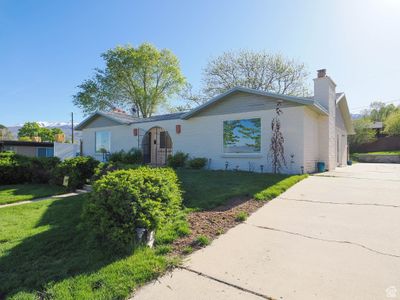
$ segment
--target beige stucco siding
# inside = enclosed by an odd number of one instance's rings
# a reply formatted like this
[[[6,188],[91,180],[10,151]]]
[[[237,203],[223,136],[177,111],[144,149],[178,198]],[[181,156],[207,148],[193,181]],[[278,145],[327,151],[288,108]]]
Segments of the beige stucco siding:
[[[112,120],[99,116],[98,116],[88,123],[86,126],[92,128],[99,128],[116,126],[120,126],[120,124]]]
[[[36,157],[37,155],[37,147],[23,146],[13,146],[13,151],[18,154],[21,155],[32,157]]]
[[[339,148],[337,152],[337,165],[341,166],[345,166],[347,163],[347,148],[348,150],[347,132],[344,120],[343,119],[342,113],[339,107],[337,105],[336,110],[336,143],[337,141],[336,147],[338,147]]]
[[[208,107],[208,108],[197,114],[198,117],[231,114],[258,111],[267,110],[271,110],[275,109],[277,100],[275,99],[264,96],[260,96],[248,94],[248,93],[239,92],[226,97],[224,101],[220,101]],[[280,105],[284,108],[287,107],[294,107],[299,105],[294,103],[288,102],[284,102]]]
[[[126,151],[134,147],[141,147],[144,134],[154,126],[162,127],[168,132],[172,140],[173,152],[181,151],[189,153],[191,157],[205,157],[210,160],[210,169],[224,169],[227,161],[230,169],[249,170],[260,171],[263,164],[265,173],[272,170],[268,153],[271,136],[271,122],[275,114],[275,109],[258,111],[193,117],[187,120],[178,119],[153,122],[147,122],[121,126],[117,126],[83,129],[83,154],[93,156],[100,160],[103,155],[95,153],[95,131],[109,131],[111,135],[111,153],[122,149]],[[281,116],[282,133],[285,139],[284,147],[287,166],[281,170],[286,173],[300,173],[304,162],[304,134],[303,130],[304,116],[304,108],[301,106],[285,107]],[[261,152],[256,154],[227,154],[223,152],[223,121],[239,119],[249,119],[252,118],[261,118]],[[135,128],[139,129],[139,137],[132,136]],[[176,133],[177,124],[181,125],[181,134]],[[294,153],[293,163],[289,156]]]
[[[95,131],[105,131],[110,132],[111,146],[111,152],[114,152],[122,150],[128,151],[133,148],[137,148],[137,139],[134,138],[132,130],[130,126],[126,125],[119,125],[117,126],[90,128],[84,129],[82,133],[82,138],[83,142],[82,147],[83,151],[83,155],[93,156],[97,159],[102,160],[103,155],[99,153],[95,153]]]
[[[307,173],[311,173],[316,172],[316,163],[320,160],[319,153],[319,127],[318,129],[319,123],[319,115],[308,108],[304,107],[304,171]]]

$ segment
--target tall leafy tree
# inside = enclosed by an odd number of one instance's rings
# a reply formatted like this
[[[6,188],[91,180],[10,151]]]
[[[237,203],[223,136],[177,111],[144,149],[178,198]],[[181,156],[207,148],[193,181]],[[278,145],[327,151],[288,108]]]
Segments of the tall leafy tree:
[[[183,100],[183,104],[175,107],[174,109],[180,111],[190,109],[209,100],[212,97],[222,93],[234,87],[239,86],[250,88],[273,93],[283,94],[297,96],[308,96],[310,93],[306,82],[309,74],[306,67],[303,63],[285,57],[279,54],[272,54],[265,51],[258,51],[243,50],[226,52],[210,60],[203,71],[203,85],[198,92],[194,91],[192,86],[188,85],[180,95]]]
[[[13,136],[10,130],[5,126],[1,124],[0,125],[0,140],[9,140],[13,139]]]
[[[18,134],[18,138],[21,140],[30,140],[34,137],[40,137],[42,141],[54,142],[55,140],[55,134],[59,134],[64,132],[59,128],[54,128],[50,129],[45,127],[40,127],[39,123],[33,122],[27,122],[19,129]]]
[[[400,136],[400,110],[397,110],[399,111],[393,113],[388,116],[385,122],[385,127],[384,132],[389,135],[394,136]]]
[[[120,108],[130,111],[133,107],[140,117],[150,117],[156,110],[159,105],[165,103],[168,98],[179,92],[184,85],[185,79],[181,72],[179,62],[176,56],[170,51],[166,49],[159,50],[150,44],[145,43],[136,48],[131,46],[117,47],[106,52],[101,55],[105,63],[105,69],[95,69],[95,74],[91,79],[85,80],[82,84],[78,86],[79,90],[73,100],[74,104],[81,108],[86,115],[97,110],[105,111]]]
[[[213,96],[222,93],[231,88],[239,86],[282,94],[301,96],[308,94],[308,89],[305,83],[308,73],[304,64],[295,61],[278,54],[271,54],[264,51],[260,52],[245,50],[237,52],[226,52],[210,61],[204,70],[204,74],[203,79],[204,83],[203,92],[209,96]]]
[[[18,131],[18,138],[26,137],[31,138],[37,136],[39,136],[39,131],[40,133],[41,128],[39,124],[35,122],[26,122]]]
[[[374,130],[372,128],[373,123],[370,119],[366,118],[361,118],[359,119],[353,120],[353,124],[354,128],[356,134],[348,136],[350,149],[351,151],[355,149],[360,145],[366,143],[372,142],[372,141],[376,140],[376,134]]]
[[[394,104],[387,104],[383,102],[376,101],[371,103],[369,109],[368,109],[363,112],[364,117],[368,118],[372,121],[377,122],[384,122],[391,114],[395,112],[400,111],[400,108],[395,106]]]

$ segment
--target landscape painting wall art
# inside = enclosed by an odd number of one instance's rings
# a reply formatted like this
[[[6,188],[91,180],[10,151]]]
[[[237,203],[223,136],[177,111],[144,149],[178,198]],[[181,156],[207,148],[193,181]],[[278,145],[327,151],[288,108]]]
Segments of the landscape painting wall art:
[[[261,150],[261,122],[260,118],[255,118],[253,119],[230,120],[223,122],[223,139],[224,153],[259,153]]]

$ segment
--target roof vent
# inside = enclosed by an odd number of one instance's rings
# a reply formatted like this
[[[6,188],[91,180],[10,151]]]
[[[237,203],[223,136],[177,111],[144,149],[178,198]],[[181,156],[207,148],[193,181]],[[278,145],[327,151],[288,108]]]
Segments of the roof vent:
[[[326,69],[319,69],[321,70],[317,70],[317,77],[320,78],[326,77]]]

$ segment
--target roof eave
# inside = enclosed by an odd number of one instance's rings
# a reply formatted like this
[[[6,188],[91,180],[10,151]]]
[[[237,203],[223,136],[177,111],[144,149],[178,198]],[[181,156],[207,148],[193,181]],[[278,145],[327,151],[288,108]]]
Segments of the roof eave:
[[[278,100],[281,100],[293,102],[303,105],[309,105],[313,106],[315,110],[323,114],[327,114],[327,111],[315,101],[310,99],[299,97],[277,94],[271,93],[263,91],[256,90],[243,87],[235,87],[211,99],[205,103],[184,114],[181,118],[186,120],[195,115],[195,114],[212,105],[221,99],[227,96],[236,92],[241,92],[268,97],[274,98]]]
[[[77,125],[74,129],[75,130],[79,131],[84,129],[89,122],[97,116],[101,116],[105,118],[109,119],[121,125],[129,124],[130,123],[121,122],[121,121],[99,111],[97,111],[89,116]]]

